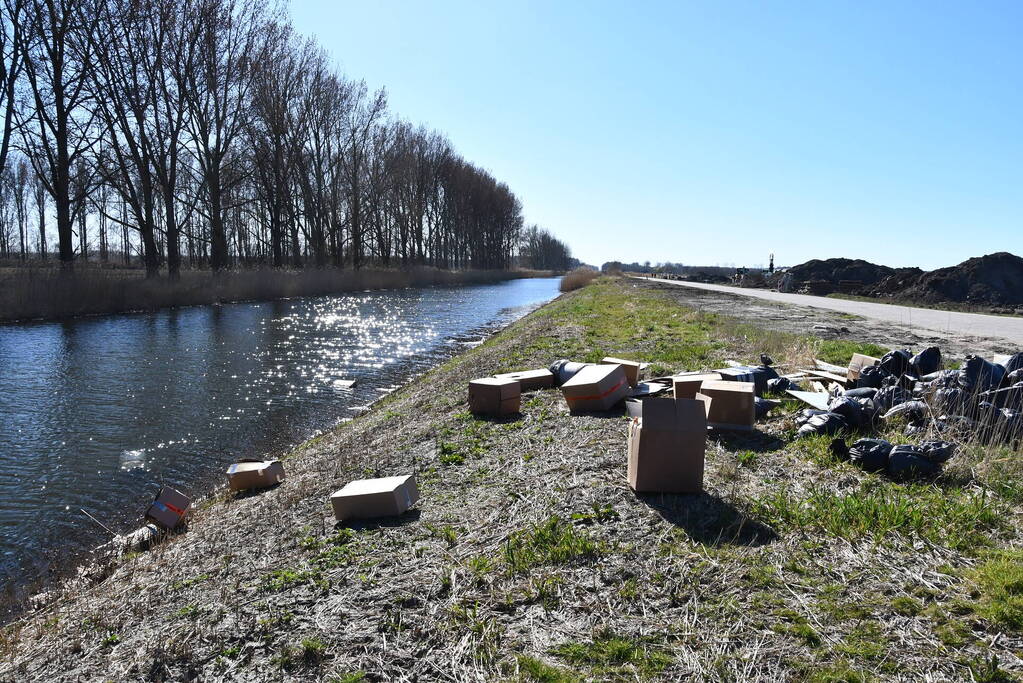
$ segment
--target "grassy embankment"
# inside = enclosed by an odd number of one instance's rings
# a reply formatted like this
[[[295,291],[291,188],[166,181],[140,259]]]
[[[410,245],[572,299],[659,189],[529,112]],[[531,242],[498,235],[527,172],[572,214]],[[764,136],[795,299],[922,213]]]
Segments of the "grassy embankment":
[[[5,665],[0,674],[12,677],[320,679],[336,680],[487,680],[548,681],[666,679],[857,681],[882,678],[1004,681],[1018,671],[1023,619],[1018,454],[979,448],[956,457],[937,480],[901,485],[830,459],[824,439],[792,444],[794,403],[788,402],[752,434],[719,434],[708,440],[705,494],[635,496],[625,484],[625,420],[620,416],[570,416],[557,390],[531,393],[517,419],[483,420],[466,413],[465,383],[474,377],[507,370],[542,366],[559,357],[593,361],[607,354],[650,361],[652,373],[716,367],[726,358],[753,360],[763,350],[780,362],[799,362],[812,355],[842,363],[854,349],[877,353],[876,348],[767,332],[728,318],[692,311],[626,281],[601,279],[556,301],[379,403],[371,412],[301,447],[287,458],[288,480],[276,489],[238,499],[222,493],[201,507],[188,532],[148,553],[123,558],[94,573],[92,583],[4,630]],[[334,528],[326,496],[352,477],[417,471],[423,495],[418,511],[394,522]]]
[[[300,270],[257,269],[229,271],[216,275],[209,271],[187,270],[177,281],[162,277],[146,280],[142,270],[89,267],[81,267],[69,275],[54,267],[25,267],[21,268],[0,268],[0,321],[32,319],[57,319],[83,315],[156,310],[168,307],[243,301],[259,301],[300,296],[313,296],[371,289],[393,289],[414,286],[484,284],[525,277],[549,276],[554,274],[531,271],[451,271],[422,267],[405,270],[365,269],[358,270],[329,268]]]

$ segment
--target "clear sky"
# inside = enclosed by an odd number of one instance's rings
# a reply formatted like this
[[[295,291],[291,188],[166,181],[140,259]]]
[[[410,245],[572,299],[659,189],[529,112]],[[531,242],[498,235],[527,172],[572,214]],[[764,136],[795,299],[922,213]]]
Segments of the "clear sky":
[[[523,202],[527,222],[542,224],[568,243],[577,257],[596,265],[608,260],[758,265],[773,251],[780,266],[835,256],[858,257],[895,266],[939,267],[998,250],[1023,254],[1023,6],[1019,0],[968,2],[815,2],[659,2],[431,0],[291,0],[292,17],[299,32],[316,35],[347,74],[387,88],[393,113],[444,131],[463,155],[509,184]]]

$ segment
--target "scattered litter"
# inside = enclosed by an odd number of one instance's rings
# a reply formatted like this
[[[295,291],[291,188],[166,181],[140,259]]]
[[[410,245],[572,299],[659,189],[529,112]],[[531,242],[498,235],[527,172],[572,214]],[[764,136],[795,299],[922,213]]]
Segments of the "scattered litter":
[[[336,520],[341,523],[347,520],[397,516],[404,513],[418,501],[419,494],[414,475],[406,475],[372,479],[358,480],[350,482],[343,488],[331,495],[330,500]]]
[[[469,409],[473,414],[497,416],[515,414],[520,411],[521,391],[519,380],[507,378],[488,377],[474,380],[469,383]]]
[[[790,389],[785,392],[818,410],[826,410],[830,401],[830,395],[825,392],[813,392],[794,390]]]
[[[155,522],[167,530],[173,530],[181,523],[191,504],[191,499],[173,488],[164,486],[159,492],[145,514],[146,518]]]
[[[703,383],[696,398],[705,402],[708,426],[716,429],[749,431],[753,429],[755,419],[754,384],[750,382],[724,381],[708,381]]]
[[[668,390],[672,387],[672,383],[665,381],[652,381],[640,382],[632,389],[631,396],[635,397],[652,396],[660,394]]]
[[[521,392],[550,388],[554,386],[554,376],[550,370],[544,369],[531,370],[494,375],[499,379],[511,379],[519,382]]]
[[[644,402],[644,416],[630,421],[627,445],[628,453],[627,479],[631,488],[637,492],[695,493],[702,491],[707,429],[705,406],[701,401],[686,399],[653,398]]]
[[[549,371],[553,374],[556,386],[560,386],[569,380],[576,374],[585,367],[591,366],[594,364],[573,362],[563,359],[555,362],[549,367]]]
[[[562,392],[571,412],[606,411],[627,397],[631,392],[623,368],[618,365],[586,365],[581,368],[567,381],[561,385]]]
[[[720,381],[723,377],[718,373],[688,373],[674,376],[672,379],[673,392],[676,399],[683,398],[690,399],[694,399],[704,381]]]
[[[631,387],[636,387],[639,382],[639,377],[641,368],[641,364],[638,362],[610,357],[606,357],[601,360],[601,364],[610,365],[620,365],[625,373],[627,380]]]
[[[273,460],[244,459],[230,465],[226,473],[230,490],[237,491],[266,488],[276,485],[285,479],[284,467],[280,461]]]

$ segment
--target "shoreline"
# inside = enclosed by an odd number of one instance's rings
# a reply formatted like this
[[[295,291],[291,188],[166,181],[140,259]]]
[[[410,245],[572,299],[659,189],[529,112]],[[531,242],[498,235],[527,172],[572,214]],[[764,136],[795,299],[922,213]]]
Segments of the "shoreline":
[[[554,277],[558,274],[544,271],[514,270],[501,271],[475,270],[456,271],[417,266],[408,270],[384,269],[325,269],[296,271],[263,269],[239,270],[216,274],[209,271],[184,271],[180,280],[172,282],[165,277],[147,280],[138,273],[126,275],[121,271],[83,270],[66,276],[56,269],[28,269],[16,276],[0,277],[0,326],[70,320],[79,318],[121,314],[149,313],[161,310],[195,306],[270,301],[300,297],[328,296],[357,291],[489,284],[516,279]]]
[[[125,554],[145,551],[184,532],[161,532],[157,542],[140,547],[128,544],[129,540],[142,532],[147,527],[143,519],[142,526],[117,534],[109,540],[90,549],[82,549],[67,557],[51,563],[46,572],[50,578],[31,582],[23,586],[9,588],[0,615],[0,628],[17,621],[38,604],[45,604],[43,597],[62,589],[62,584],[77,573],[103,571],[104,567]],[[441,355],[431,367],[414,371],[397,386],[360,406],[358,412],[330,426],[318,429],[304,438],[281,448],[260,454],[265,459],[284,459],[296,451],[368,413],[394,393],[407,387],[450,360],[469,351],[514,323],[550,302],[523,304],[524,312],[512,319],[500,316],[491,321],[465,331],[459,336],[480,337],[470,342],[456,339],[438,344],[438,351]],[[192,502],[192,510],[201,508],[212,499],[231,494],[222,475],[215,479],[196,486],[200,494]],[[95,519],[87,516],[82,520],[86,524],[99,524]],[[482,282],[463,285],[489,284]],[[107,531],[112,529],[100,524]]]
[[[145,553],[125,556],[54,603],[3,628],[1,677],[49,679],[446,680],[566,681],[630,679],[728,678],[738,680],[968,678],[983,665],[1019,674],[1019,631],[990,611],[989,552],[1011,553],[1020,543],[1021,502],[995,491],[990,473],[964,480],[982,462],[953,460],[935,483],[901,485],[829,459],[825,441],[791,441],[793,406],[784,406],[749,433],[718,433],[709,437],[703,494],[636,496],[624,482],[625,420],[619,413],[570,416],[557,389],[526,393],[519,416],[479,419],[466,412],[466,383],[476,377],[546,365],[560,357],[590,362],[611,355],[650,362],[650,375],[719,367],[726,357],[746,361],[765,351],[779,362],[799,362],[807,343],[832,362],[857,345],[753,327],[746,321],[688,308],[677,294],[607,278],[554,300],[377,401],[368,412],[297,447],[283,460],[288,477],[280,486],[248,496],[215,495],[197,509],[187,531]],[[327,497],[351,479],[409,473],[419,478],[421,502],[402,518],[335,525]],[[925,522],[892,521],[881,531],[863,507],[850,519],[797,512],[849,496],[906,507]]]

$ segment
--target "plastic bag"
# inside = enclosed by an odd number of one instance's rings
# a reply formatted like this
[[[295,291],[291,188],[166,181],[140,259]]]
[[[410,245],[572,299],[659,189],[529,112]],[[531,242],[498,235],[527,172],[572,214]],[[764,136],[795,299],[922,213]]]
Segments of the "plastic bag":
[[[936,464],[942,464],[948,461],[955,453],[955,445],[946,441],[928,441],[920,444],[920,449],[924,458]]]
[[[880,388],[886,379],[892,375],[890,373],[878,366],[870,366],[862,369],[856,384],[857,388]]]
[[[933,346],[924,350],[911,358],[910,364],[916,375],[919,377],[936,372],[940,369],[942,359],[939,347]]]
[[[796,439],[808,436],[817,435],[832,435],[849,427],[844,417],[832,412],[825,412],[811,417],[800,427],[795,436]]]
[[[845,390],[842,395],[845,397],[859,399],[868,398],[872,398],[878,393],[878,388],[866,387]]]
[[[1006,373],[1005,368],[975,355],[969,355],[959,372],[959,384],[965,391],[978,393],[998,387]]]
[[[894,479],[905,479],[915,476],[927,476],[935,474],[940,470],[940,466],[926,458],[923,451],[919,447],[908,444],[893,446],[889,455],[887,469],[888,474]]]
[[[830,412],[837,414],[842,416],[850,426],[857,427],[862,426],[867,420],[861,405],[856,400],[846,397],[839,397],[830,402],[828,407]]]
[[[888,441],[881,439],[867,439],[857,440],[849,449],[849,461],[866,471],[875,472],[885,470],[888,464],[889,455],[893,447]]]
[[[889,420],[893,418],[900,417],[912,421],[918,421],[923,419],[929,412],[929,406],[922,401],[916,400],[910,400],[896,405],[883,414],[882,419]]]
[[[1008,361],[1003,366],[1008,374],[1023,370],[1023,352],[1019,352],[1012,355]]]
[[[878,366],[883,370],[894,376],[902,376],[910,367],[911,355],[908,350],[893,350],[885,354],[882,358]]]

